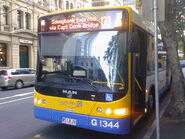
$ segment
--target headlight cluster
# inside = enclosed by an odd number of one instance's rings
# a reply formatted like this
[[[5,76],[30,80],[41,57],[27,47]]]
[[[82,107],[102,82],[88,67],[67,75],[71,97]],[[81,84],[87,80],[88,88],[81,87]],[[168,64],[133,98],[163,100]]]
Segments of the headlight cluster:
[[[106,114],[109,115],[114,114],[115,115],[124,116],[128,114],[128,108],[122,108],[116,109],[106,108],[105,111]],[[98,107],[97,110],[97,112],[101,113],[102,111],[103,113],[103,109],[100,107]]]
[[[44,99],[39,99],[35,97],[34,100],[34,104],[46,104],[48,102]]]

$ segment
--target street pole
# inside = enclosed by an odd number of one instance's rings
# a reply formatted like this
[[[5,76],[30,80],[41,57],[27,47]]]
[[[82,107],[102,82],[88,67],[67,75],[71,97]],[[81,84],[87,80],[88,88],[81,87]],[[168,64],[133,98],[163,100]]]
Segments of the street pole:
[[[154,14],[154,45],[155,61],[155,96],[156,112],[156,138],[159,139],[160,139],[160,123],[159,119],[160,121],[159,116],[159,100],[158,85],[158,76],[159,78],[158,73],[158,50],[157,46],[158,48],[157,40],[158,36],[157,27],[157,0],[154,0],[154,8],[153,6]]]

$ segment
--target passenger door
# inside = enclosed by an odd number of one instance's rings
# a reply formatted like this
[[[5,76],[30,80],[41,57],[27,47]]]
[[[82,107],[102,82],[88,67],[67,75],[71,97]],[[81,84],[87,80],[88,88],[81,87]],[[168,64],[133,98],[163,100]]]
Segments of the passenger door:
[[[145,34],[145,32],[139,29],[137,30],[139,39],[139,43],[135,45],[138,45],[138,52],[134,53],[133,52],[132,59],[132,121],[134,125],[142,116],[144,112],[145,106],[145,97],[146,79],[146,65],[147,47],[147,34]]]

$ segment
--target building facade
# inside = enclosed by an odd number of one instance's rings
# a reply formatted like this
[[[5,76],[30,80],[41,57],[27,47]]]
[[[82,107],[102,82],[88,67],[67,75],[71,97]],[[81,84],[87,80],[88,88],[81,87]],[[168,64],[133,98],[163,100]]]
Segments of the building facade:
[[[103,7],[116,6],[122,6],[123,4],[123,0],[92,0],[92,7]]]
[[[0,69],[17,68],[36,68],[37,50],[37,28],[38,18],[42,16],[52,12],[65,10],[78,8],[89,7],[91,6],[90,0],[1,0],[0,3]]]

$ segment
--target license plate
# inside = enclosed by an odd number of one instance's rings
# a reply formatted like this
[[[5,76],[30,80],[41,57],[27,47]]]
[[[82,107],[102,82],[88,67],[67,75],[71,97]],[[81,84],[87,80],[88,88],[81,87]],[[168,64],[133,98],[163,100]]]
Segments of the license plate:
[[[65,117],[62,117],[62,123],[65,124],[69,125],[76,126],[76,121],[78,120],[74,119]]]

